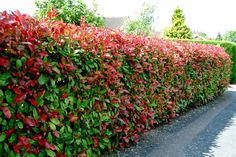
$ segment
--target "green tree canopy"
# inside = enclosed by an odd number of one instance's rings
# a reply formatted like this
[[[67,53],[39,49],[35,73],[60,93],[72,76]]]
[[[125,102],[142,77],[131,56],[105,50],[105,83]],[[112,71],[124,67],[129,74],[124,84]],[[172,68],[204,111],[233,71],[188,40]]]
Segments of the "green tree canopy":
[[[73,23],[79,25],[80,25],[81,16],[84,16],[85,18],[85,22],[92,25],[97,26],[103,26],[105,25],[105,21],[104,18],[97,14],[96,9],[89,9],[87,5],[81,0],[36,0],[35,3],[38,8],[38,9],[36,12],[36,17],[39,19],[45,18],[46,17],[48,12],[53,8],[55,8],[57,13],[57,18],[56,16],[55,20],[60,20],[61,18],[64,22],[69,23]]]
[[[153,31],[152,27],[154,20],[153,14],[155,10],[155,7],[156,6],[148,4],[150,5],[144,5],[144,7],[142,11],[140,13],[137,19],[133,20],[130,19],[130,18],[125,21],[123,25],[123,30],[128,33],[132,34],[141,35],[150,35],[154,32]]]
[[[220,32],[218,32],[216,39],[217,40],[223,40],[223,38]]]
[[[185,22],[185,18],[183,14],[183,12],[178,6],[177,10],[176,8],[172,17],[172,26],[168,29],[165,31],[164,35],[170,38],[185,39],[191,39],[192,37],[192,33],[189,27],[186,26]]]
[[[227,41],[236,42],[236,31],[232,30],[228,31],[224,34],[223,39]]]

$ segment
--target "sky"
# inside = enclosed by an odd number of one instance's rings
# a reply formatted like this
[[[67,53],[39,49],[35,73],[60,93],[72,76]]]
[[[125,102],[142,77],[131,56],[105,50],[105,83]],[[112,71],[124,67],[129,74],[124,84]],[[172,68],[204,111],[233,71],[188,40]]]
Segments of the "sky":
[[[156,10],[154,14],[155,20],[154,27],[158,32],[165,28],[171,26],[171,19],[174,9],[178,6],[182,9],[186,20],[186,24],[194,31],[199,31],[207,33],[211,37],[215,37],[218,32],[224,33],[228,30],[236,30],[236,16],[235,12],[236,0],[95,0],[98,5],[98,12],[102,15],[106,17],[121,17],[126,16],[135,17],[142,8],[144,2],[153,4],[156,6]],[[31,15],[35,12],[36,8],[34,4],[34,0],[0,0],[0,11],[7,10],[18,10],[23,13],[27,13]],[[84,2],[91,6],[94,0],[84,0]]]

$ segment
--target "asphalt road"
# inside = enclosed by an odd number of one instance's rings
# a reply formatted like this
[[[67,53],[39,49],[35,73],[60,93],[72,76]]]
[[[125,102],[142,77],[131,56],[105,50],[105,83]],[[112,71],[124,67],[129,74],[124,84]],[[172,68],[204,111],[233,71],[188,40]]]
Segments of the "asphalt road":
[[[192,110],[184,115],[181,116],[167,124],[156,128],[156,129],[151,130],[140,138],[140,142],[136,145],[122,150],[118,154],[113,156],[124,157],[236,157],[236,85],[232,85],[225,94],[219,97],[212,102],[202,107]]]

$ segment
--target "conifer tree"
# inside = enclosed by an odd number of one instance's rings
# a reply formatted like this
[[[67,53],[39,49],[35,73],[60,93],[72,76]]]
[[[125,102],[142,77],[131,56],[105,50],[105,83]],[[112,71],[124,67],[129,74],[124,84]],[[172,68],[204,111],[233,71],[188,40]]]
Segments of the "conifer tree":
[[[189,27],[186,26],[185,22],[185,18],[183,14],[183,12],[178,6],[177,10],[176,8],[172,17],[172,24],[171,29],[170,27],[167,31],[166,29],[165,36],[166,36],[170,38],[185,39],[191,39],[192,37],[192,33]]]

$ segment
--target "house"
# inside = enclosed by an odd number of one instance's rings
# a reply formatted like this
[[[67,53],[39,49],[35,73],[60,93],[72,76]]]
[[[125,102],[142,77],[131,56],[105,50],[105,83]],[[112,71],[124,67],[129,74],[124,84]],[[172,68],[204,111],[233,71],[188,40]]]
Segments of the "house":
[[[107,29],[108,28],[117,29],[121,28],[121,27],[123,24],[126,18],[127,17],[106,17],[105,20]]]

